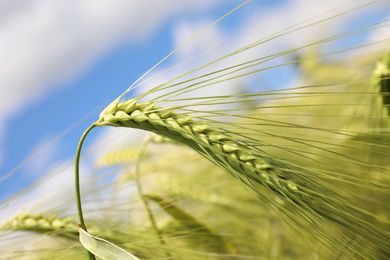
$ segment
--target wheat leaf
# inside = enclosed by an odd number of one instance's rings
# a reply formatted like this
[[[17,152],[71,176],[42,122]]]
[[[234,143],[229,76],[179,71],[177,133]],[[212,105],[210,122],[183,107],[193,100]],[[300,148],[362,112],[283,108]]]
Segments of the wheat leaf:
[[[205,237],[210,237],[210,243],[213,242],[218,246],[220,246],[228,252],[233,254],[237,254],[237,249],[233,245],[226,241],[217,233],[212,230],[178,207],[175,206],[161,198],[157,196],[145,195],[144,197],[155,202],[168,214],[175,219],[185,227],[193,231],[198,232],[197,236],[198,235]]]
[[[109,260],[113,259],[120,260],[140,260],[130,253],[119,247],[103,239],[99,238],[93,236],[83,229],[79,227],[80,240],[85,249],[86,249],[93,254],[103,259]]]

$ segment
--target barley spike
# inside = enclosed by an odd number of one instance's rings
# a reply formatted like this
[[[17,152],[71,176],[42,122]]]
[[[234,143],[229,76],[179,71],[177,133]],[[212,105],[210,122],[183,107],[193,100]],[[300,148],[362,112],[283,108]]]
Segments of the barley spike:
[[[115,103],[116,107],[111,113],[103,113],[94,125],[99,126],[130,127],[150,131],[162,136],[187,145],[226,170],[235,177],[252,186],[252,180],[270,189],[288,201],[301,208],[328,219],[369,240],[381,245],[390,251],[390,240],[388,235],[370,222],[379,221],[375,216],[361,209],[355,207],[347,200],[333,192],[299,176],[299,174],[293,174],[287,169],[282,168],[269,158],[262,155],[259,151],[251,149],[218,130],[205,123],[193,120],[186,115],[175,113],[173,108],[161,108],[150,102],[137,104],[136,100],[133,99],[119,103]]]
[[[188,116],[184,116],[174,113],[172,109],[156,108],[154,104],[148,103],[137,104],[132,99],[118,104],[117,108],[113,113],[103,115],[95,125],[100,126],[131,127],[150,131],[162,136],[187,145],[203,155],[212,154],[216,152],[224,157],[213,158],[224,164],[232,165],[234,170],[240,173],[244,172],[246,176],[277,192],[294,200],[312,200],[307,194],[298,188],[296,183],[292,182],[287,176],[281,176],[279,170],[277,175],[271,165],[263,159],[256,156],[245,147],[232,140],[231,138],[206,124],[192,120]]]
[[[30,231],[38,233],[55,233],[60,236],[76,240],[78,239],[77,224],[73,221],[73,217],[71,216],[61,218],[54,214],[49,216],[45,216],[41,214],[30,214],[27,212],[21,212],[14,217],[8,220],[3,221],[0,227],[0,230],[11,230],[26,231]]]

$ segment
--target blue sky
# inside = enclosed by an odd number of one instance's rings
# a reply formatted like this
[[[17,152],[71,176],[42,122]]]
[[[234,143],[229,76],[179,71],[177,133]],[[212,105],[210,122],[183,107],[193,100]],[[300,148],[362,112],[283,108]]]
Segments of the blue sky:
[[[92,122],[96,121],[101,110],[124,91],[140,76],[181,43],[243,1],[228,1],[212,0],[190,1],[173,0],[167,1],[123,1],[107,2],[102,6],[97,7],[95,1],[53,1],[35,0],[30,2],[11,0],[0,3],[0,53],[1,61],[0,84],[1,98],[0,107],[3,112],[0,116],[0,177],[11,176],[0,181],[0,199],[3,200],[52,170],[61,163],[74,156],[78,141],[82,133]],[[219,24],[206,36],[190,44],[188,49],[174,56],[161,66],[161,71],[179,62],[251,30],[257,30],[265,35],[298,22],[314,15],[339,6],[343,1],[293,1],[253,1]],[[324,32],[332,34],[359,23],[364,24],[386,17],[385,7],[390,5],[384,1],[375,7],[368,7],[360,13],[336,22],[328,21],[324,27]],[[275,43],[278,47],[291,48],[303,41],[312,41],[320,32],[307,30]],[[292,70],[279,70],[278,73],[285,73],[283,77],[274,77],[272,72],[260,77],[270,87],[290,84]],[[105,131],[97,129],[89,137],[85,146],[103,138]],[[264,55],[276,46],[265,46],[257,55]],[[358,6],[369,1],[355,1]],[[176,73],[190,69],[190,65],[183,68]],[[379,34],[389,34],[384,28]],[[73,176],[69,176],[69,186],[73,181]],[[231,46],[236,49],[240,42]]]

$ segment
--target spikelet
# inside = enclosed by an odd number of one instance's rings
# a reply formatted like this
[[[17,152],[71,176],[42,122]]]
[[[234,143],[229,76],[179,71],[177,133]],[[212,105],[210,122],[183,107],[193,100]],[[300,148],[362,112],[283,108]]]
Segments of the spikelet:
[[[163,144],[167,143],[176,144],[181,144],[179,143],[174,141],[174,140],[161,136],[157,134],[151,133],[150,136],[150,141],[153,143],[158,143]]]

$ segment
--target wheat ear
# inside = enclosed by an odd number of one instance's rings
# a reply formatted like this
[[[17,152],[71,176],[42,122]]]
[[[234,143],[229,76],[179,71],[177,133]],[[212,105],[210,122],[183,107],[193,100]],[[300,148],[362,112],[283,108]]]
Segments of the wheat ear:
[[[74,216],[60,217],[56,214],[49,215],[41,214],[31,214],[28,212],[21,212],[10,218],[3,221],[0,226],[0,231],[14,230],[15,231],[29,231],[42,234],[51,234],[73,240],[78,241],[79,239],[79,234],[77,226],[77,222],[74,222]],[[89,232],[93,234],[98,234],[102,239],[108,239],[117,243],[124,242],[117,238],[123,235],[119,232],[114,231],[116,230],[111,230],[111,233],[103,232],[99,225],[98,226],[96,223],[89,228]],[[129,239],[128,235],[126,238]]]
[[[39,233],[55,233],[59,235],[64,237],[69,238],[76,240],[78,239],[77,224],[73,220],[72,216],[60,218],[55,214],[49,216],[45,216],[41,214],[30,214],[27,212],[23,212],[18,214],[14,217],[8,220],[5,220],[0,227],[0,230],[10,230],[27,231],[31,231]]]
[[[93,124],[99,126],[129,127],[147,130],[182,143],[186,144],[218,165],[243,182],[253,187],[252,181],[263,185],[294,204],[337,223],[351,231],[356,233],[389,249],[390,245],[389,239],[376,226],[371,224],[370,221],[378,221],[370,213],[355,207],[346,199],[314,182],[301,177],[290,170],[280,167],[263,154],[236,141],[221,131],[204,123],[193,120],[188,116],[175,113],[172,108],[156,108],[157,103],[150,102],[138,104],[136,98],[119,103],[117,99],[102,112],[98,121]]]
[[[298,188],[297,184],[289,180],[287,176],[281,176],[276,174],[272,169],[273,167],[263,159],[256,156],[249,149],[235,141],[228,136],[222,133],[206,124],[192,120],[189,116],[174,113],[172,108],[157,108],[155,103],[148,102],[139,104],[134,100],[129,100],[118,104],[115,110],[110,113],[102,113],[98,121],[94,123],[97,126],[108,126],[136,128],[150,131],[162,136],[187,145],[203,155],[209,155],[214,157],[214,159],[223,165],[229,166],[237,172],[242,173],[244,172],[247,177],[256,181],[269,188],[294,200],[312,200],[307,194]]]

